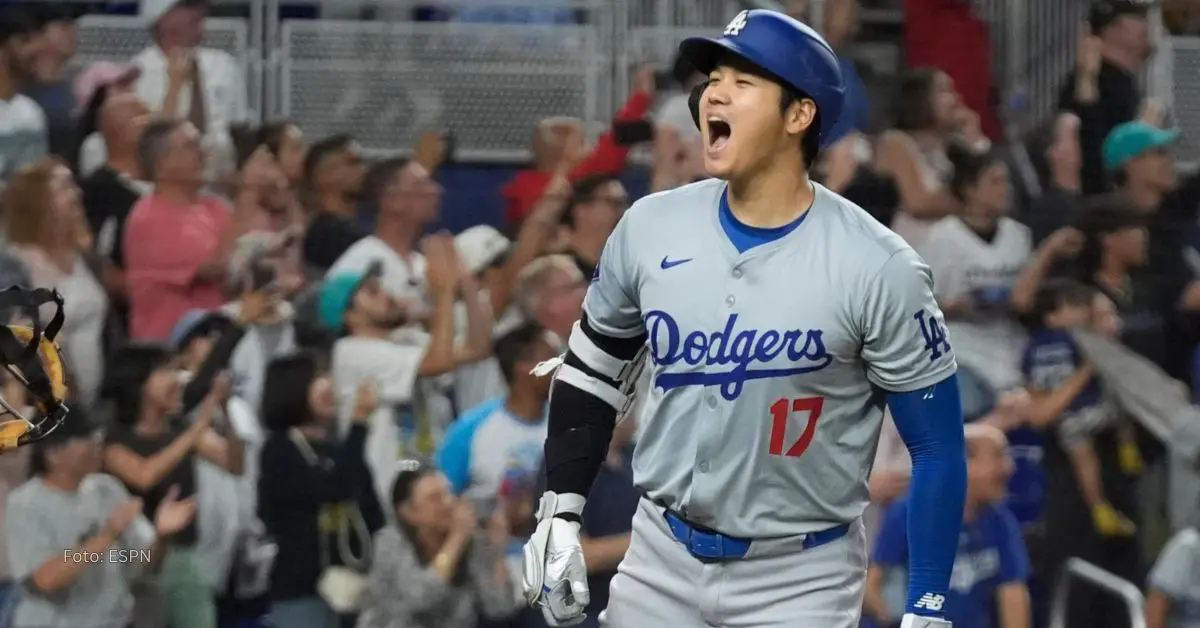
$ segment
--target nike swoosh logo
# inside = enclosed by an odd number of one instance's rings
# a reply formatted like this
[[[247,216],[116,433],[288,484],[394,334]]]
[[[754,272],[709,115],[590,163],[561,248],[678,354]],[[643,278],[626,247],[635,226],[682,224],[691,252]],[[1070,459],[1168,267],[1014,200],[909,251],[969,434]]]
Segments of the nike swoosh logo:
[[[666,256],[662,260],[660,265],[663,270],[669,269],[692,261],[693,258],[689,258],[677,260],[669,260]]]

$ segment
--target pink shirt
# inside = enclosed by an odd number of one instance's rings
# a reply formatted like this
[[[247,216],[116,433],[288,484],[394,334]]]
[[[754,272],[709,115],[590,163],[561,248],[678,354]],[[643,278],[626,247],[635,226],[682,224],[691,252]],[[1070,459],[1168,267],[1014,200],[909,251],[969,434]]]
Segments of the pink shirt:
[[[209,309],[220,307],[227,301],[222,282],[204,282],[196,276],[202,264],[210,258],[218,246],[222,234],[232,223],[232,208],[222,200],[213,196],[203,196],[190,207],[172,203],[154,193],[141,198],[133,208],[127,220],[123,235],[125,255],[125,277],[129,295],[131,316],[130,333],[133,340],[165,340],[178,319],[189,310],[198,308]]]

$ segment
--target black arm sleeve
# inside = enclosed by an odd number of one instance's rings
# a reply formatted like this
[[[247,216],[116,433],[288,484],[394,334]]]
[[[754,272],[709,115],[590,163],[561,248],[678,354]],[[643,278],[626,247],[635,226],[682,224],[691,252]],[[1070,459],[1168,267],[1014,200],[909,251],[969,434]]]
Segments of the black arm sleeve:
[[[546,485],[549,492],[587,495],[605,457],[615,424],[616,410],[605,401],[568,383],[557,381],[550,399],[548,434],[545,444]],[[644,334],[631,338],[615,338],[604,336],[592,329],[585,314],[581,320],[581,329],[594,344],[613,357],[624,360],[633,360],[646,341]],[[598,373],[586,365],[569,350],[564,359],[565,363],[616,388],[620,388],[620,384]]]
[[[245,334],[245,329],[232,321],[225,329],[214,343],[209,355],[199,368],[194,376],[185,387],[182,396],[183,414],[190,412],[198,406],[208,394],[218,373],[226,369],[237,346]]]

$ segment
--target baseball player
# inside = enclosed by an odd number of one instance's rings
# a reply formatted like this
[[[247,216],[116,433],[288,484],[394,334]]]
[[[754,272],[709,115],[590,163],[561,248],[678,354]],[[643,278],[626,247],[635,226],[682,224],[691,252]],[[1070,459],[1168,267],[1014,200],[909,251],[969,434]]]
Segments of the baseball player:
[[[843,107],[843,85],[837,58],[827,43],[808,26],[774,11],[754,10],[739,13],[718,39],[685,39],[679,51],[709,79],[694,94],[707,172],[716,178],[646,197],[627,211],[607,243],[564,356],[538,370],[555,373],[545,452],[548,488],[540,500],[537,529],[525,548],[523,582],[527,599],[555,626],[579,623],[590,596],[579,533],[581,512],[618,417],[623,415],[642,364],[652,371],[634,461],[635,483],[644,495],[634,519],[629,550],[611,584],[609,603],[599,623],[618,628],[784,627],[845,628],[857,627],[864,590],[866,553],[861,515],[869,500],[867,481],[886,402],[913,461],[908,544],[911,561],[904,628],[944,628],[941,612],[959,539],[966,481],[962,423],[954,361],[927,267],[908,245],[858,207],[808,178],[809,167]]]

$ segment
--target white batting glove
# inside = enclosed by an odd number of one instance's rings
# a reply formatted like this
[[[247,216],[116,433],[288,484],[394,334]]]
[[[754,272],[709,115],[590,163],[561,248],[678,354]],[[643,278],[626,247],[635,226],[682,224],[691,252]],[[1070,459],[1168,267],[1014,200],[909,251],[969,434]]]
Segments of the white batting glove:
[[[900,628],[952,628],[952,622],[942,619],[911,614],[905,614],[902,618]]]
[[[579,537],[580,524],[554,517],[562,512],[581,515],[585,498],[576,494],[558,494],[548,491],[541,498],[537,514],[538,524],[533,534],[524,547],[523,572],[523,590],[528,605],[539,607],[548,624],[552,626],[571,626],[582,622],[586,616],[584,611],[590,600],[586,569]]]

